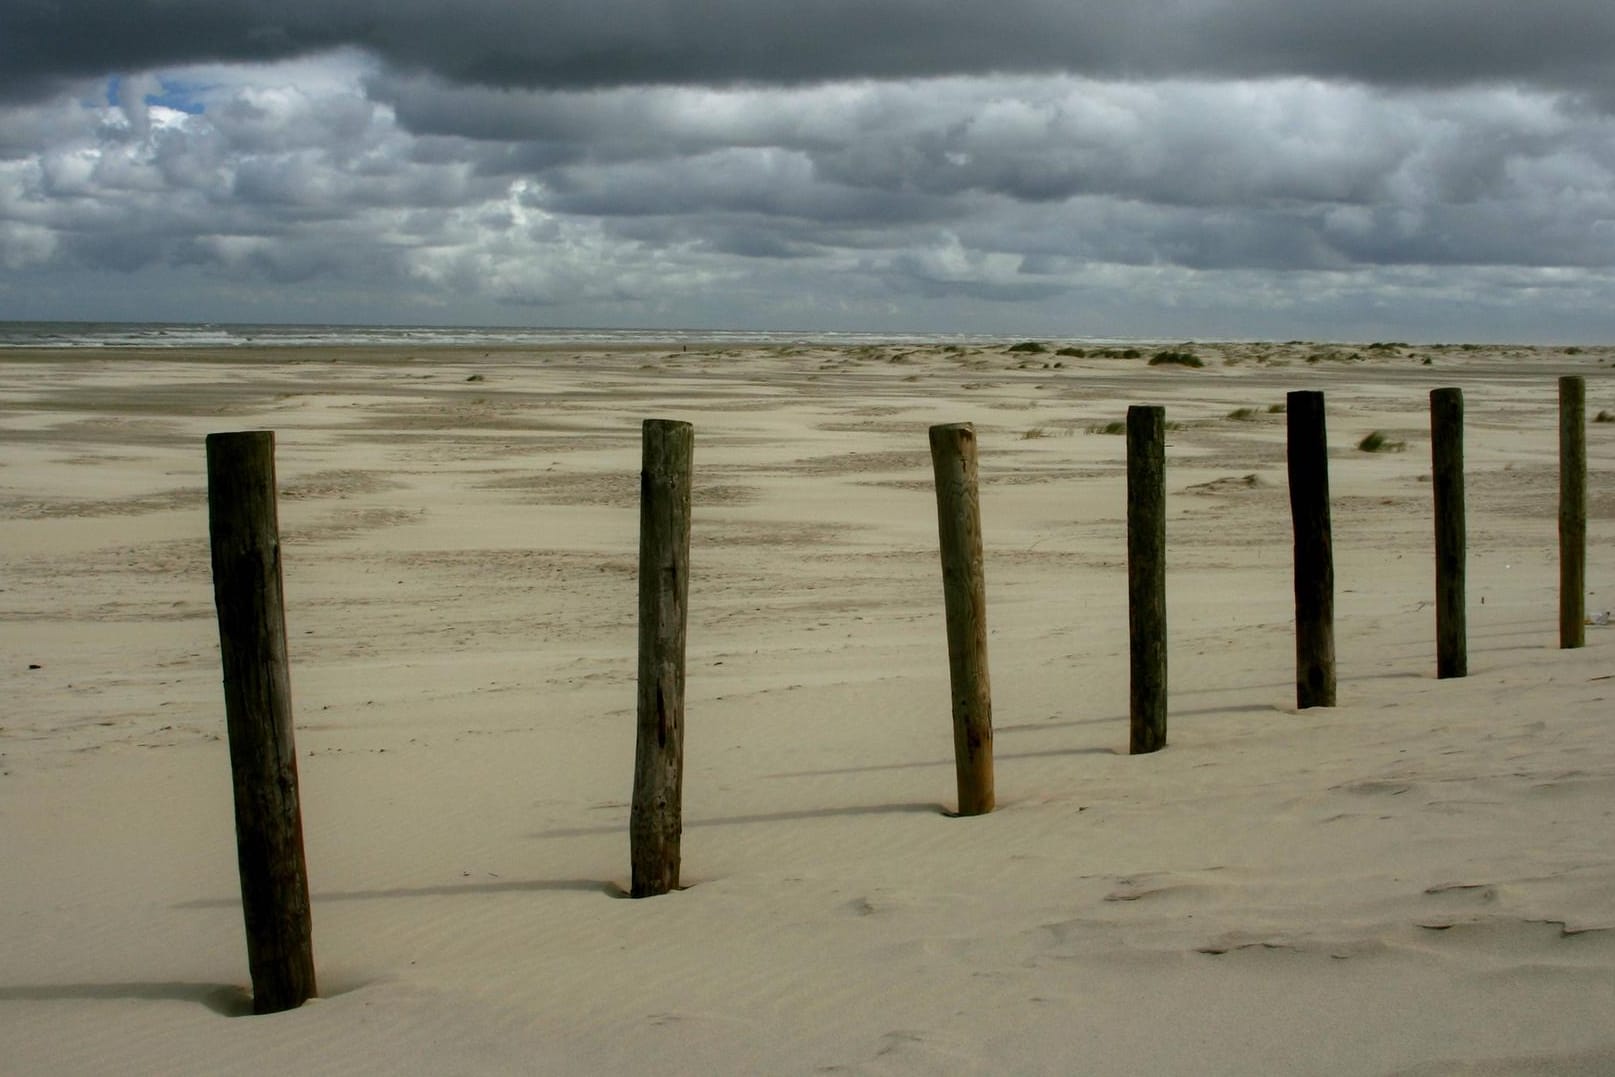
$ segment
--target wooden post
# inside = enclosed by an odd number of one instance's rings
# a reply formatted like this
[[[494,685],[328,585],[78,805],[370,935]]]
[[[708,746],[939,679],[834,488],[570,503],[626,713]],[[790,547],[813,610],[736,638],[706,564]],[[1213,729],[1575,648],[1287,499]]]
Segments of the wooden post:
[[[1333,610],[1334,579],[1328,482],[1327,447],[1323,393],[1318,391],[1293,391],[1287,394],[1288,475],[1294,534],[1294,586],[1297,626],[1297,702],[1299,708],[1335,706],[1336,688]]]
[[[1151,753],[1167,746],[1167,640],[1165,590],[1164,408],[1158,406],[1130,406],[1127,415],[1128,506],[1128,567],[1130,651],[1130,754]]]
[[[1586,481],[1587,477],[1585,430],[1585,379],[1580,376],[1564,376],[1559,379],[1560,401],[1560,492],[1559,521],[1560,560],[1560,648],[1580,648],[1585,644]]]
[[[228,740],[232,769],[239,872],[255,1013],[266,1014],[295,1008],[317,993],[311,939],[311,917],[303,843],[283,604],[281,553],[278,533],[273,432],[214,433],[206,438],[212,568],[221,647]]]
[[[1436,573],[1437,678],[1467,677],[1467,644],[1465,587],[1466,567],[1466,534],[1463,451],[1463,401],[1461,388],[1439,388],[1430,392]]]
[[[684,701],[693,429],[690,423],[668,420],[646,420],[643,424],[638,610],[638,671],[636,759],[630,825],[632,874],[631,895],[636,898],[663,894],[679,886],[682,803]]]
[[[935,478],[948,645],[959,816],[970,816],[989,813],[994,807],[991,704],[988,668],[984,571],[978,495],[976,435],[971,423],[931,425],[929,438]]]

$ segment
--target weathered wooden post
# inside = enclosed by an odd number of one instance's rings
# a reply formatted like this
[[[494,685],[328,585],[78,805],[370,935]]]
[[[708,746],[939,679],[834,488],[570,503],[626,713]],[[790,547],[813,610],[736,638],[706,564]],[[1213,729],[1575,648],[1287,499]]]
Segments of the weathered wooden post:
[[[1297,700],[1299,708],[1335,706],[1336,688],[1333,607],[1334,578],[1329,498],[1324,397],[1321,391],[1293,391],[1287,394],[1288,477],[1294,534],[1294,589],[1296,610]]]
[[[976,434],[971,423],[931,425],[929,439],[935,477],[948,645],[959,816],[986,814],[994,808],[991,705],[988,666],[983,554],[978,495]]]
[[[255,1013],[266,1014],[295,1008],[317,993],[311,938],[311,916],[302,833],[283,602],[281,554],[278,529],[273,435],[270,431],[210,434],[206,439],[212,569],[221,647],[228,738],[232,772],[239,872]]]
[[[1585,430],[1585,379],[1580,376],[1564,376],[1559,379],[1560,401],[1560,494],[1559,517],[1560,567],[1560,648],[1580,648],[1585,644],[1586,485],[1587,477]]]
[[[1438,678],[1467,677],[1466,588],[1466,534],[1463,449],[1463,400],[1460,388],[1439,388],[1430,392],[1435,545],[1437,665]]]
[[[1158,406],[1130,406],[1127,414],[1129,635],[1130,639],[1130,754],[1151,753],[1167,746],[1167,638],[1165,588],[1164,408]]]
[[[631,894],[636,898],[663,894],[679,886],[682,803],[684,703],[693,428],[690,423],[668,420],[647,420],[643,423],[638,608],[638,676],[636,761],[630,821],[632,875]]]

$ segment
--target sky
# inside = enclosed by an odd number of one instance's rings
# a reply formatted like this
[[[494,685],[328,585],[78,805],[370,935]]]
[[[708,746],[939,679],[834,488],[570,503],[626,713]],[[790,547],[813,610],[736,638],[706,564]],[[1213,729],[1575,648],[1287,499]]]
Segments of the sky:
[[[1603,0],[773,0],[6,0],[0,3],[0,319],[304,322],[837,330],[1085,337],[1615,342],[1615,4]]]

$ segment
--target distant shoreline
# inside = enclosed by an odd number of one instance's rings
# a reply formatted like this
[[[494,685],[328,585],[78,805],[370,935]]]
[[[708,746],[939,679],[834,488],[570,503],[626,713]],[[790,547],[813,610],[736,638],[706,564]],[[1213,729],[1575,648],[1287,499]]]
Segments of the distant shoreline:
[[[1008,340],[980,342],[754,342],[723,340],[678,342],[619,340],[587,342],[558,341],[458,343],[307,342],[296,344],[243,343],[224,346],[195,345],[150,347],[46,346],[0,345],[0,366],[70,362],[163,363],[236,366],[337,364],[345,360],[390,366],[441,361],[507,361],[524,355],[549,358],[624,355],[679,357],[829,355],[884,357],[903,355],[1006,361],[1018,369],[1114,370],[1147,364],[1158,351],[1195,353],[1212,367],[1317,367],[1339,369],[1367,363],[1382,372],[1484,366],[1493,369],[1499,362],[1524,364],[1536,375],[1585,372],[1615,366],[1615,346],[1357,344],[1332,342],[1195,342],[1135,341],[1111,343],[1044,341],[1035,352]]]
[[[997,347],[1032,340],[1054,347],[1158,347],[1187,343],[1208,347],[1242,345],[1303,345],[1362,348],[1376,342],[1323,337],[1304,340],[1249,338],[1147,336],[1143,337],[977,333],[875,332],[823,330],[735,330],[667,328],[521,327],[125,322],[0,321],[0,355],[32,350],[53,353],[76,350],[123,354],[142,352],[165,354],[191,349],[227,350],[252,349],[277,351],[325,348],[451,350],[650,350],[673,347],[732,348],[915,346]],[[1603,344],[1574,345],[1485,341],[1442,343],[1413,341],[1400,346],[1427,349],[1483,348],[1489,350],[1516,348],[1546,351],[1601,348]]]
[[[27,348],[58,350],[81,347],[101,350],[258,347],[285,348],[344,346],[432,348],[451,347],[563,347],[576,348],[694,346],[760,347],[804,345],[847,346],[889,344],[993,344],[1022,338],[989,334],[943,334],[916,332],[856,332],[825,330],[743,330],[667,328],[525,327],[207,323],[165,323],[0,321],[0,350]]]

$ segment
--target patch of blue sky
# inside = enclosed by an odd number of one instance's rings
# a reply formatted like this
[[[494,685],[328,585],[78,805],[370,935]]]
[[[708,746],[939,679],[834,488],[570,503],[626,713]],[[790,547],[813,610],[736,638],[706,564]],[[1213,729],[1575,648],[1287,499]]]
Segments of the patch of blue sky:
[[[161,91],[155,94],[147,94],[144,99],[148,105],[164,107],[192,115],[200,115],[206,110],[200,96],[209,88],[202,84],[158,77]]]
[[[206,110],[201,96],[208,88],[205,84],[158,76],[159,92],[144,94],[145,105],[162,107],[194,115],[201,115]],[[113,75],[108,78],[105,92],[108,105],[118,105],[122,87],[123,75]]]

